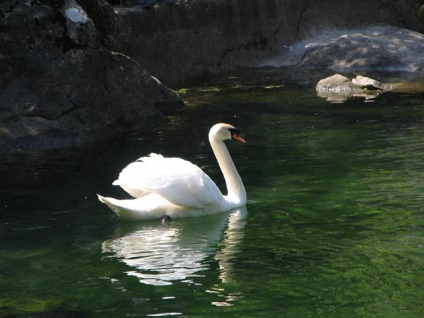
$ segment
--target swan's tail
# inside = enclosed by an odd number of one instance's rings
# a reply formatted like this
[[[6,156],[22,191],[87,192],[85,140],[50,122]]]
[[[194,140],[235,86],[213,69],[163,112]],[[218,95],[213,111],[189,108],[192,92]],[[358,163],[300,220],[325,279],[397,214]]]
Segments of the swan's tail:
[[[107,200],[106,198],[98,194],[97,194],[99,201],[105,204],[106,204]]]
[[[99,201],[105,204],[117,215],[124,220],[137,220],[144,219],[143,214],[135,208],[134,203],[135,200],[119,200],[109,197],[105,197],[97,194]]]
[[[101,196],[102,195],[97,194],[99,201],[105,204],[116,214],[123,220],[127,220],[131,221],[136,220],[161,219],[167,212],[166,207],[169,206],[169,202],[160,197],[156,195],[151,195],[140,198],[133,199],[119,200],[114,198]]]

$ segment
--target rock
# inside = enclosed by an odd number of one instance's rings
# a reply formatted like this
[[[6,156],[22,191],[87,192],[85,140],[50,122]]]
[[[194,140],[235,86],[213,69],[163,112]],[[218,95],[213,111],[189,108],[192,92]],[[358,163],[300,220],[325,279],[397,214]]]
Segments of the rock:
[[[43,70],[43,74],[37,74],[37,69],[27,70],[31,75],[24,80],[20,78],[9,85],[4,94],[5,107],[0,114],[3,125],[0,129],[1,137],[11,139],[52,133],[56,135],[68,133],[77,137],[108,131],[119,132],[141,128],[145,122],[161,119],[164,115],[156,106],[163,108],[163,104],[178,105],[181,101],[178,96],[158,82],[148,74],[133,60],[121,54],[99,49],[100,50],[69,50],[59,61],[55,61]],[[164,109],[169,113],[169,107]]]
[[[108,4],[100,0],[65,0],[53,1],[54,5],[47,5],[48,1],[38,2],[9,1],[0,5],[0,9],[4,16],[0,21],[0,38],[2,42],[2,50],[0,54],[0,123],[0,150],[13,147],[29,147],[33,144],[39,147],[42,140],[55,145],[121,133],[145,127],[150,123],[162,120],[166,114],[178,112],[184,105],[179,96],[150,75],[132,58],[115,50],[132,45],[126,37],[128,29]]]
[[[63,15],[66,19],[66,23],[67,35],[74,45],[86,46],[90,46],[97,42],[97,31],[95,27],[93,22],[82,7],[74,0],[65,0],[62,10]]]
[[[156,0],[124,0],[120,3],[126,6],[140,6],[144,8],[149,8],[154,5],[158,3],[157,2]]]
[[[383,90],[385,89],[383,84],[378,81],[375,80],[368,77],[366,77],[358,75],[357,77],[352,79],[352,84],[353,84],[360,87],[364,89],[368,89],[375,90],[379,89]]]
[[[307,48],[311,50],[314,43],[316,50],[322,41],[367,30],[383,24],[408,31],[424,32],[424,27],[417,18],[417,9],[422,1],[418,0],[379,0],[375,1],[363,0],[334,2],[330,0],[311,1],[307,0],[269,0],[265,1],[249,0],[238,1],[222,0],[180,0],[177,5],[155,5],[146,10],[138,6],[133,7],[115,6],[115,10],[129,26],[134,44],[134,51],[126,53],[135,59],[150,72],[166,83],[175,83],[179,86],[186,81],[206,79],[211,73],[237,69],[245,67],[299,65],[306,50],[305,45],[311,45]],[[341,53],[335,46],[329,49],[330,54],[317,56],[318,52],[303,61],[305,67],[329,69],[333,66],[332,55],[336,58],[334,62],[341,65],[345,55],[348,61],[353,55],[360,56],[362,48],[367,47],[367,41],[352,46],[357,49],[351,53],[346,47]],[[365,61],[364,68],[377,66],[398,68],[398,64],[405,69],[414,69],[415,64],[402,65],[405,58],[400,52],[396,53],[401,59],[394,58],[383,60],[373,56],[374,50],[367,54],[361,54],[370,61]],[[396,46],[396,42],[388,33],[384,38],[392,45]],[[343,66],[346,68],[361,67],[358,63]],[[372,42],[373,34],[367,37]],[[126,0],[133,3],[138,0]],[[401,44],[404,38],[400,35]],[[301,48],[296,44],[304,44]],[[414,48],[413,55],[417,52]]]
[[[336,74],[319,81],[316,86],[317,95],[326,99],[331,102],[343,102],[351,97],[363,97],[366,99],[371,99],[376,97],[383,92],[392,90],[392,86],[388,84],[383,84],[373,79],[359,75],[355,78],[351,80],[344,76],[339,74]]]
[[[424,70],[424,56],[422,52],[424,45],[424,35],[413,31],[387,26],[379,26],[353,30],[345,31],[339,31],[326,39],[319,40],[318,38],[308,41],[309,43],[304,46],[304,52],[299,64],[303,67],[310,68],[325,68],[341,71],[394,71],[415,72]]]
[[[376,71],[417,72],[424,71],[424,56],[421,52],[424,45],[424,34],[387,25],[380,25],[349,29],[329,29],[320,31],[313,36],[296,43],[283,51],[279,56],[268,60],[261,64],[277,67],[291,65],[297,65],[303,68],[319,70],[334,70],[340,72],[354,72]]]
[[[345,92],[360,91],[361,89],[345,76],[338,74],[336,74],[321,80],[317,83],[316,88],[317,91],[336,92]]]

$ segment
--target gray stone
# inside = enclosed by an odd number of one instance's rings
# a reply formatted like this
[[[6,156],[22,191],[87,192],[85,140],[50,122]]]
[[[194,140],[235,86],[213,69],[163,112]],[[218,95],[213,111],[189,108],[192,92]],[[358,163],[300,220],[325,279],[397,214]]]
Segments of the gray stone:
[[[361,88],[356,85],[348,78],[340,74],[336,74],[321,80],[317,83],[316,88],[317,91],[325,91],[329,92],[333,91],[340,92],[344,92],[361,91]]]
[[[380,82],[376,80],[363,76],[359,75],[352,79],[352,83],[355,85],[360,87],[364,89],[379,90],[377,89],[385,90],[389,88],[387,87]]]
[[[392,90],[392,85],[387,84],[383,84],[371,78],[358,75],[357,77],[351,80],[348,78],[340,74],[336,74],[319,81],[316,86],[317,95],[326,99],[331,102],[343,102],[349,98],[354,97],[362,97],[366,99],[371,99],[376,97],[383,92]]]
[[[313,37],[301,41],[292,46],[290,51],[268,61],[268,65],[279,66],[287,65],[287,63],[299,65],[304,68],[315,69],[328,69],[340,72],[355,71],[381,71],[414,72],[424,71],[424,35],[420,33],[387,25],[365,27],[358,29],[334,29],[322,31]]]

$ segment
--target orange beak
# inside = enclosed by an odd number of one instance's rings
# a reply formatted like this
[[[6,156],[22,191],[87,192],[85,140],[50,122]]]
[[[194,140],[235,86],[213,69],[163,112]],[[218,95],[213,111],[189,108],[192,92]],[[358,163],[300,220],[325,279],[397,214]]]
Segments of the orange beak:
[[[238,141],[242,143],[246,143],[246,141],[236,133],[232,135],[232,139]]]

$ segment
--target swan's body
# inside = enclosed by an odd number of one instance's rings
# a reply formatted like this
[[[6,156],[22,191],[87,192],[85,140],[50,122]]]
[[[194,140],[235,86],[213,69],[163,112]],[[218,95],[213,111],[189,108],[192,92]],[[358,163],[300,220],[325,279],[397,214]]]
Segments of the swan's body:
[[[105,197],[98,195],[100,201],[106,204],[120,217],[125,220],[141,220],[159,218],[167,215],[173,218],[205,215],[227,211],[237,207],[244,206],[246,202],[246,194],[244,186],[223,140],[233,139],[241,142],[245,142],[239,135],[238,130],[230,125],[221,123],[213,126],[209,133],[209,141],[225,179],[228,194],[224,196],[214,182],[197,166],[180,158],[165,158],[161,155],[155,154],[141,158],[125,167],[113,185],[119,185],[135,199],[121,200]]]

